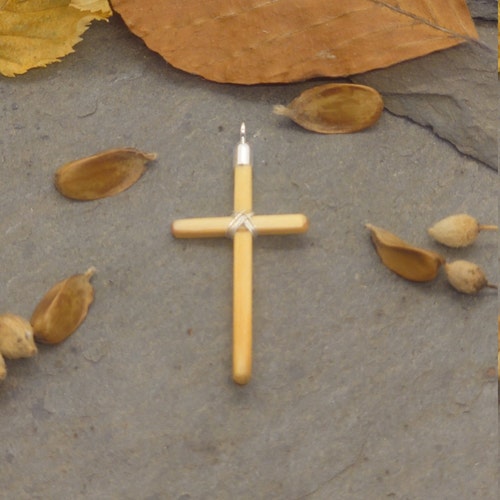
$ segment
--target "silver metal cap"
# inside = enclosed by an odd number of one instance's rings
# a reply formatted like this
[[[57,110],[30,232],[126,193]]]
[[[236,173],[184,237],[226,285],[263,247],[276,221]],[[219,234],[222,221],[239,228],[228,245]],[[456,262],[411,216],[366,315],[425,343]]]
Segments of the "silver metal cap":
[[[251,150],[249,145],[246,141],[246,130],[245,125],[246,124],[242,123],[240,129],[240,141],[236,147],[235,158],[235,165],[251,165]]]

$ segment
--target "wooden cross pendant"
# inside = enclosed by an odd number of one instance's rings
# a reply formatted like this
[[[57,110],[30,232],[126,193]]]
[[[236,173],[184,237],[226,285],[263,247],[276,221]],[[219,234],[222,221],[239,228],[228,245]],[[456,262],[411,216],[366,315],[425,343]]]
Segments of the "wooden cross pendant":
[[[262,215],[252,215],[252,172],[250,148],[245,138],[245,125],[242,124],[240,133],[241,137],[236,149],[234,172],[234,212],[232,216],[222,217],[182,219],[173,222],[171,232],[177,238],[196,238],[229,237],[233,240],[233,380],[238,384],[247,384],[251,378],[252,364],[252,261],[253,239],[255,235],[275,235],[296,234],[306,232],[308,228],[308,218],[302,214]]]

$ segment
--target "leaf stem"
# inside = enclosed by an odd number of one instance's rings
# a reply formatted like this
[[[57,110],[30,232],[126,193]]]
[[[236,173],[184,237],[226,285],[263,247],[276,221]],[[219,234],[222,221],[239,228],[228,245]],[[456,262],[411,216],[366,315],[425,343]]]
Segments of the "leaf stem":
[[[498,226],[496,225],[484,225],[480,224],[479,226],[479,230],[482,231],[496,231],[498,230]]]

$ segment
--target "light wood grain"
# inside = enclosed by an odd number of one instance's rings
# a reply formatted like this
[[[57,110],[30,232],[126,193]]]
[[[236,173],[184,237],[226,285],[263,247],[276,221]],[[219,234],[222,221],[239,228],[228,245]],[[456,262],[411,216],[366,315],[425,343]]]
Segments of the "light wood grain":
[[[180,219],[173,222],[171,229],[172,234],[177,238],[205,238],[222,237],[226,236],[227,230],[234,217],[228,216],[226,217],[214,217],[202,218]],[[308,228],[308,220],[306,216],[302,214],[280,214],[278,215],[256,215],[252,216],[252,221],[255,227],[257,235],[277,235],[298,234],[306,232]]]
[[[234,234],[233,247],[233,379],[237,384],[247,384],[251,377],[252,367],[252,263],[253,236],[246,228],[241,228]],[[237,165],[234,170],[234,212],[252,212],[252,167],[248,165]]]

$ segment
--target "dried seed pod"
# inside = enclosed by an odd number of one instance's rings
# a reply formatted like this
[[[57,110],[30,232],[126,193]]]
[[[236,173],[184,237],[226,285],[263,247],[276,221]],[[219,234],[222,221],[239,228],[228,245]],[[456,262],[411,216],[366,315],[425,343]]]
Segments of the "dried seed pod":
[[[368,86],[353,84],[341,84],[327,84],[308,89],[295,99],[287,106],[278,105],[273,108],[274,113],[288,117],[303,127],[314,132],[328,134],[356,132],[371,126],[380,118],[384,105],[381,95],[374,89]]]
[[[74,275],[54,285],[43,297],[35,309],[31,318],[31,322],[34,332],[35,340],[42,343],[55,344],[63,341],[75,331],[85,319],[88,309],[94,298],[94,291],[90,281],[96,269],[92,267],[83,274]]]
[[[475,294],[485,287],[496,288],[498,287],[489,283],[482,269],[477,265],[471,262],[463,260],[458,260],[451,263],[446,263],[444,267],[449,282],[454,288],[460,292],[468,294]]]
[[[82,201],[88,201],[115,195],[129,188],[141,177],[145,170],[147,162],[156,159],[156,153],[144,153],[132,148],[114,149],[103,152],[65,164],[56,171],[55,178],[55,185],[59,192],[69,198]]]
[[[0,315],[0,354],[8,358],[14,359],[30,357],[36,354],[37,348],[34,342],[32,325],[22,317],[9,313]]]
[[[437,276],[440,266],[446,261],[440,254],[424,249],[413,246],[383,228],[377,227],[367,223],[366,226],[371,232],[371,237],[377,252],[383,263],[394,272],[404,278],[412,281],[421,282],[431,281]]]
[[[2,355],[0,353],[0,381],[5,379],[7,375],[7,371],[5,363],[5,361]]]
[[[468,246],[475,241],[480,231],[487,230],[498,230],[498,226],[494,225],[485,225],[479,224],[477,220],[471,216],[466,214],[455,214],[447,217],[439,221],[427,230],[429,235],[437,241],[447,246],[456,248]]]

